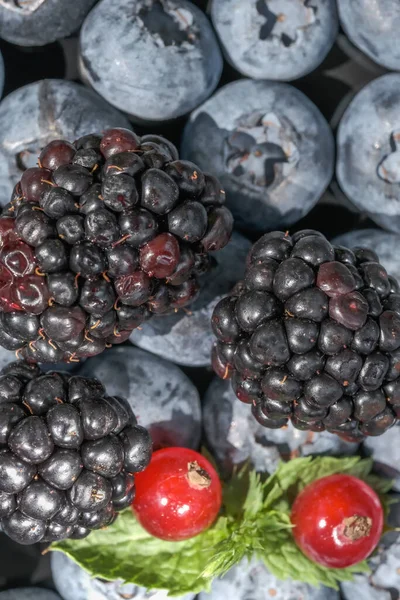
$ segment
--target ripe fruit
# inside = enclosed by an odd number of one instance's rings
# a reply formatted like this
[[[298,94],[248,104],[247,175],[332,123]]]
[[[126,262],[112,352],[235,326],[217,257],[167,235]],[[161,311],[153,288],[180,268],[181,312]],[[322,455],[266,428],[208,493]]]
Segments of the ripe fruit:
[[[221,378],[230,378],[237,397],[245,403],[253,404],[252,411],[258,422],[266,427],[277,428],[285,426],[290,418],[294,427],[303,430],[335,432],[348,441],[359,441],[362,437],[379,435],[395,424],[400,412],[400,394],[396,393],[400,372],[394,368],[400,348],[400,298],[396,281],[388,275],[375,253],[371,249],[334,246],[319,232],[305,229],[292,235],[278,231],[265,234],[254,244],[248,256],[244,281],[216,305],[212,318],[212,328],[218,340],[213,349],[212,360],[214,370]]]
[[[72,144],[62,140],[51,141],[41,152],[37,166],[27,169],[16,186],[10,203],[0,218],[0,344],[7,349],[20,351],[23,358],[32,362],[78,362],[82,358],[99,354],[108,346],[126,341],[131,332],[154,314],[172,313],[193,301],[199,292],[198,276],[203,272],[199,264],[208,264],[208,252],[220,249],[229,242],[233,225],[232,214],[222,204],[224,200],[218,180],[202,173],[193,163],[179,160],[176,148],[161,136],[138,136],[131,130],[115,128],[98,135],[83,136]],[[4,326],[1,313],[15,315],[19,312],[27,316],[38,315],[34,332],[30,326],[29,335],[12,319]],[[138,308],[133,319],[127,316],[131,307]]]
[[[347,475],[339,474],[321,478],[308,485],[297,497],[292,507],[291,520],[294,526],[293,533],[297,545],[310,559],[326,567],[343,568],[353,565],[367,558],[378,544],[383,528],[383,511],[379,498],[373,489],[360,479]]]
[[[136,496],[133,505],[134,513],[143,527],[152,535],[159,538],[172,541],[177,541],[194,537],[210,526],[218,515],[222,498],[221,484],[216,472],[208,460],[200,454],[190,449],[175,447],[158,450],[154,453],[150,464],[140,475],[135,478],[136,488]]]
[[[134,474],[146,467],[151,457],[152,443],[147,430],[138,425],[128,403],[121,399],[107,396],[99,380],[52,372],[44,374],[35,366],[21,361],[9,364],[0,374],[0,440],[2,447],[0,454],[0,526],[9,537],[22,544],[86,537],[90,531],[111,524],[117,516],[117,512],[130,505],[135,493]]]

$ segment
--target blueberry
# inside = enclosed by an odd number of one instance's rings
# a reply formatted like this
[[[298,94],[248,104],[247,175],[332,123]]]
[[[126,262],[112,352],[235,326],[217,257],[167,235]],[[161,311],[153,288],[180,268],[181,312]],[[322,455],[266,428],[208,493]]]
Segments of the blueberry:
[[[341,24],[346,34],[354,45],[358,47],[362,52],[368,56],[376,63],[390,70],[398,71],[400,67],[400,60],[398,54],[395,49],[397,28],[400,23],[400,11],[396,0],[388,0],[382,8],[378,19],[372,19],[368,18],[369,12],[374,9],[374,4],[369,0],[359,0],[349,3],[345,0],[338,0],[338,7]]]
[[[55,593],[47,589],[36,587],[25,587],[21,588],[11,589],[1,593],[0,599],[3,600],[60,600],[60,597]]]
[[[67,0],[58,0],[54,3],[48,0],[32,2],[28,5],[11,5],[7,4],[0,6],[0,36],[11,43],[26,46],[42,46],[58,39],[67,37],[76,31],[80,26],[84,18],[95,2],[95,0],[83,0],[72,8]],[[47,27],[42,27],[45,22]]]
[[[276,468],[281,457],[288,457],[292,451],[293,455],[324,454],[353,454],[357,449],[357,444],[352,444],[342,441],[336,436],[327,432],[319,433],[300,432],[295,430],[289,422],[287,429],[266,429],[257,423],[245,403],[239,402],[229,382],[214,377],[206,393],[203,413],[205,434],[208,443],[219,466],[224,473],[229,473],[234,466],[250,460],[256,470],[262,472],[273,472]],[[292,394],[297,395],[299,391],[292,388],[292,381],[286,390]],[[271,380],[271,384],[278,383],[278,369],[272,369],[276,374],[276,378]],[[269,384],[268,389],[276,390],[278,386]]]
[[[4,83],[4,63],[3,58],[1,52],[0,53],[0,98],[1,96],[3,91]]]
[[[150,4],[144,1],[121,0],[117,2],[105,0],[94,8],[85,20],[80,37],[80,58],[82,75],[107,101],[123,110],[139,121],[160,121],[175,118],[191,111],[210,95],[218,83],[222,68],[222,59],[214,33],[205,15],[191,3],[181,0],[174,4],[155,1]],[[106,54],[113,59],[108,66],[99,58]],[[173,80],[179,93],[172,92],[170,85]],[[125,38],[125,49],[115,42]],[[118,81],[118,95],[114,85]],[[129,15],[128,23],[123,15]]]
[[[276,229],[291,225],[311,210],[330,181],[333,170],[333,143],[331,131],[319,111],[301,92],[287,84],[275,82],[240,80],[227,85],[219,90],[213,97],[192,113],[183,135],[183,156],[219,178],[225,188],[228,206],[232,211],[239,226],[258,231]]]
[[[334,43],[338,30],[338,21],[336,5],[333,0],[325,1],[314,6],[305,1],[294,4],[287,0],[273,0],[267,3],[261,2],[246,2],[238,4],[233,0],[213,0],[211,7],[211,15],[213,23],[228,60],[243,75],[256,79],[281,80],[286,81],[299,78],[316,69],[328,53]]]
[[[131,583],[125,583],[119,580],[113,581],[107,581],[91,577],[91,575],[66,555],[60,552],[51,552],[51,567],[53,580],[56,588],[64,600],[87,600],[88,597],[95,596],[97,600],[118,600],[121,598],[135,598],[135,600],[147,600],[150,592]],[[157,590],[157,600],[167,600],[167,592],[162,590]],[[194,594],[187,594],[178,598],[178,600],[194,600]],[[27,597],[16,600],[34,600]],[[37,599],[40,600],[54,600],[51,598]]]
[[[56,80],[43,80],[25,86],[11,93],[0,104],[0,148],[2,155],[0,166],[0,197],[2,205],[10,197],[14,186],[21,177],[21,170],[36,165],[37,157],[43,147],[54,138],[75,139],[90,131],[101,131],[111,126],[129,127],[128,121],[93,92],[73,82]],[[15,15],[14,10],[2,8],[0,10]],[[40,31],[48,31],[40,19]],[[57,127],[54,123],[54,115],[57,115]],[[47,0],[46,7],[50,8],[50,4]]]
[[[400,76],[396,74],[387,74],[371,82],[358,93],[347,108],[339,125],[338,136],[337,178],[344,192],[360,211],[365,212],[382,227],[394,232],[400,233],[400,213],[397,206],[399,197],[398,184],[400,177],[397,142],[397,108],[400,101],[399,88]],[[371,135],[374,141],[371,145]]]
[[[399,467],[400,435],[400,426],[396,425],[379,437],[367,437],[363,443],[363,449],[366,454],[374,459],[375,468],[380,475],[394,480],[393,489],[400,493],[400,471]],[[390,447],[390,452],[387,451]]]
[[[316,587],[291,579],[282,580],[272,575],[264,564],[256,559],[249,562],[244,558],[239,564],[230,569],[226,575],[213,581],[210,594],[202,591],[199,595],[199,600],[221,600],[228,597],[232,600],[240,600],[244,598],[262,598],[266,591],[269,596],[284,600],[306,598],[310,600],[339,600],[339,593],[333,589],[322,586]],[[296,573],[293,569],[293,579]]]
[[[232,288],[244,274],[246,255],[250,246],[248,239],[234,231],[231,242],[224,248],[215,254],[212,259],[215,265],[207,274],[201,278],[202,289],[198,298],[190,307],[191,314],[187,314],[182,311],[172,315],[155,317],[141,326],[141,330],[135,330],[130,337],[131,341],[142,348],[169,360],[188,366],[205,366],[210,364],[210,354],[214,339],[211,327],[211,321],[213,310],[221,298],[231,292]],[[231,335],[235,336],[235,326],[233,321],[233,330],[227,334],[229,340]]]
[[[137,416],[140,424],[148,429],[156,449],[167,446],[181,446],[197,449],[200,441],[201,425],[201,415],[199,395],[194,385],[178,367],[160,358],[142,350],[129,346],[113,348],[106,353],[85,363],[80,372],[89,377],[96,377],[107,382],[107,393],[113,397],[126,398]],[[105,401],[111,404],[118,417],[121,412],[115,409],[115,400],[106,396]],[[148,372],[157,373],[157,377],[149,378]],[[118,433],[118,428],[112,432]]]

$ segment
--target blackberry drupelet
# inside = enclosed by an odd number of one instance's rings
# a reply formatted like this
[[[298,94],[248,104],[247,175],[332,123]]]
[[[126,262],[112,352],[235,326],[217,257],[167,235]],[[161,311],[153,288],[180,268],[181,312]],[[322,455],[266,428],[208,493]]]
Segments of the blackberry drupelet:
[[[86,537],[93,530],[110,525],[117,518],[117,512],[131,505],[135,493],[134,474],[144,469],[151,460],[152,444],[148,430],[139,426],[128,402],[121,398],[107,396],[104,388],[98,380],[54,372],[43,374],[37,366],[18,361],[7,366],[0,374],[0,525],[3,532],[16,542],[23,544],[57,541],[61,539]]]
[[[337,434],[349,441],[357,441],[366,436],[376,436],[383,433],[400,419],[400,299],[397,282],[385,271],[374,251],[364,248],[351,249],[333,245],[318,231],[306,230],[292,235],[277,231],[265,234],[254,245],[249,253],[244,281],[216,305],[212,319],[212,327],[217,339],[212,352],[212,362],[215,372],[223,379],[231,379],[233,389],[239,400],[252,405],[252,413],[259,423],[270,428],[282,428],[289,420],[299,430],[328,431]]]
[[[72,143],[61,140],[53,141],[42,150],[36,167],[25,171],[0,219],[0,344],[9,350],[17,350],[17,356],[32,362],[78,362],[82,358],[101,353],[107,346],[125,341],[133,330],[154,314],[170,314],[195,300],[199,290],[198,276],[208,269],[208,251],[217,251],[229,242],[233,225],[232,215],[224,205],[224,194],[219,183],[213,176],[203,173],[191,162],[180,160],[176,149],[168,140],[156,135],[139,137],[128,129],[110,129],[102,135],[87,135]]]

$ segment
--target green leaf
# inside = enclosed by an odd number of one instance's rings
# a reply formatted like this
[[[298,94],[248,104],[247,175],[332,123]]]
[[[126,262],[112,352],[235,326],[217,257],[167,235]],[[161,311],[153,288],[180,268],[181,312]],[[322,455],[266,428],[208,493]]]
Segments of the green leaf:
[[[84,540],[68,540],[53,544],[50,549],[64,552],[93,576],[108,580],[121,579],[128,583],[133,583],[149,588],[168,589],[171,595],[180,595],[190,592],[196,593],[210,587],[210,578],[202,574],[208,558],[218,543],[227,536],[226,519],[221,517],[214,526],[196,537],[180,542],[169,542],[150,536],[138,523],[134,517],[132,511],[128,509],[122,513],[112,526],[104,530],[95,530]]]
[[[287,579],[289,578],[302,581],[314,585],[324,585],[335,589],[339,589],[339,582],[352,580],[354,573],[370,571],[368,565],[364,562],[345,569],[338,569],[326,568],[311,561],[299,550],[290,534],[286,533],[286,538],[271,551],[269,545],[263,552],[257,552],[258,558],[262,560],[270,571],[277,577],[281,579]]]
[[[297,495],[304,487],[313,481],[320,478],[338,473],[347,473],[362,478],[366,477],[371,470],[373,462],[369,459],[361,459],[359,456],[338,458],[327,456],[321,456],[319,457],[308,457],[295,459],[286,463],[281,463],[276,471],[267,481],[264,488],[264,509],[269,508],[294,487],[292,491],[293,496]]]
[[[167,589],[172,596],[209,589],[213,578],[222,575],[244,557],[250,558],[255,555],[263,561],[273,574],[282,579],[290,578],[316,585],[322,584],[337,589],[340,581],[351,580],[353,573],[369,570],[365,562],[346,569],[327,569],[310,561],[297,547],[291,532],[290,512],[293,499],[306,485],[319,478],[338,473],[347,473],[363,479],[377,491],[386,510],[388,505],[387,493],[392,483],[371,474],[372,460],[355,457],[339,458],[329,457],[308,457],[295,459],[287,463],[281,463],[275,473],[265,481],[247,465],[235,473],[231,481],[225,484],[223,514],[211,528],[192,539],[180,542],[167,542],[150,536],[136,521],[130,509],[124,511],[111,527],[93,532],[84,540],[69,540],[51,545],[51,549],[65,552],[93,576],[109,580],[119,579],[149,588]]]

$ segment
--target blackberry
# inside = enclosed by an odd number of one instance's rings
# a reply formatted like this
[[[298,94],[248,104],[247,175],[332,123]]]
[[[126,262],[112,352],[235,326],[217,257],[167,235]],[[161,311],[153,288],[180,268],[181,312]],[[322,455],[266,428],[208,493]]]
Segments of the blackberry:
[[[107,526],[115,520],[118,512],[131,504],[135,494],[134,474],[147,466],[151,458],[152,442],[147,430],[138,425],[128,402],[120,398],[108,397],[102,384],[97,380],[51,372],[44,374],[37,368],[23,361],[10,364],[0,372],[0,441],[2,448],[0,454],[0,528],[13,540],[22,544],[86,537],[91,530]]]
[[[358,247],[351,250],[342,246],[333,246],[320,232],[305,229],[292,235],[277,231],[265,234],[253,246],[248,255],[244,279],[216,305],[212,318],[212,329],[217,339],[212,351],[212,365],[217,375],[223,379],[231,379],[232,388],[240,401],[252,405],[252,414],[262,426],[279,429],[290,421],[296,429],[333,432],[348,441],[357,442],[365,436],[380,436],[400,419],[400,297],[398,282],[387,273],[373,250]]]
[[[0,345],[17,353],[17,357],[34,362],[78,362],[83,358],[99,354],[110,345],[124,342],[133,330],[154,314],[166,315],[185,307],[197,297],[199,290],[198,277],[211,267],[208,252],[222,249],[229,241],[233,226],[232,215],[224,205],[224,193],[215,177],[204,173],[193,163],[180,160],[175,145],[159,135],[146,135],[141,139],[131,130],[118,128],[105,131],[103,135],[88,134],[72,143],[62,140],[51,141],[40,153],[37,167],[27,168],[16,186],[10,203],[0,218]],[[268,305],[271,314],[280,314],[281,306],[273,296],[264,295],[264,306]],[[266,292],[268,273],[255,273],[260,293]]]

